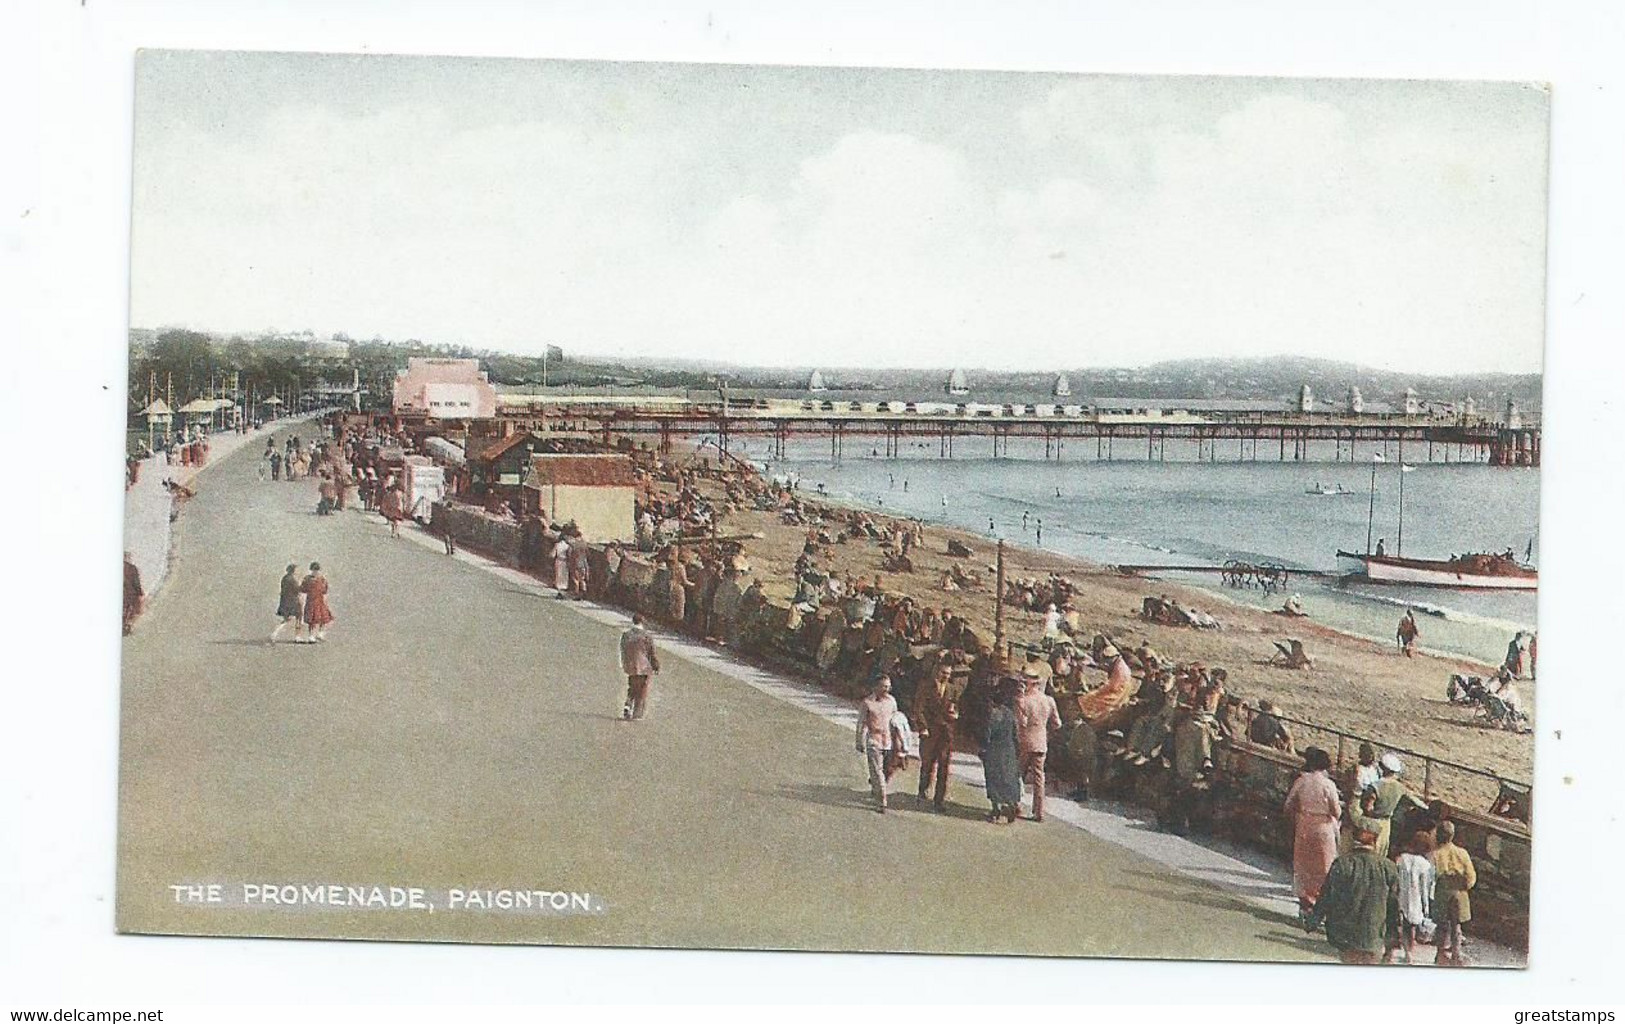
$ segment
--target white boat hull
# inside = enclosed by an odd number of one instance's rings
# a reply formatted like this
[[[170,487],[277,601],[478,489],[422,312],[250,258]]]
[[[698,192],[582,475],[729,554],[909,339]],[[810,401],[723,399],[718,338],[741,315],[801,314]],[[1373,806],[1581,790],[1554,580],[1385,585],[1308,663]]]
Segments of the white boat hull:
[[[1490,590],[1538,590],[1538,577],[1532,576],[1466,574],[1446,569],[1437,569],[1404,565],[1340,553],[1340,561],[1356,565],[1355,578],[1374,583]]]

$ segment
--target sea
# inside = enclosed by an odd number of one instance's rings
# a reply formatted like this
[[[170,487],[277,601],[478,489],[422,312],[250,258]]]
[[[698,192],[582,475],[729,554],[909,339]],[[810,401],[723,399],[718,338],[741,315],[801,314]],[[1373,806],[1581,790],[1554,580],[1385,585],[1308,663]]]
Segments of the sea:
[[[1220,621],[1225,601],[1277,609],[1291,592],[1299,594],[1313,620],[1344,632],[1390,642],[1404,608],[1416,610],[1424,648],[1498,665],[1515,633],[1537,627],[1535,592],[1480,592],[1356,583],[1342,578],[1305,575],[1301,571],[1338,572],[1337,549],[1363,552],[1380,537],[1388,553],[1430,558],[1507,549],[1538,563],[1539,470],[1456,461],[1458,452],[1436,449],[1431,463],[1414,443],[1403,453],[1413,470],[1402,472],[1396,445],[1362,443],[1335,456],[1333,443],[1312,445],[1305,462],[1278,461],[1278,447],[1260,443],[1256,460],[1221,442],[1216,462],[1199,455],[1196,443],[1168,440],[1158,460],[1147,460],[1144,443],[1118,442],[1112,458],[1097,457],[1094,441],[1069,441],[1062,460],[1045,459],[1043,440],[1013,439],[996,459],[989,438],[957,437],[954,458],[941,458],[937,439],[906,441],[898,457],[888,458],[866,439],[847,439],[840,462],[831,461],[829,440],[792,440],[783,460],[770,460],[767,440],[735,436],[729,450],[771,473],[794,476],[802,492],[948,526],[1105,565],[1223,565],[1230,560],[1281,565],[1289,572],[1284,592],[1227,587],[1216,574],[1168,572],[1160,576],[1211,591]]]

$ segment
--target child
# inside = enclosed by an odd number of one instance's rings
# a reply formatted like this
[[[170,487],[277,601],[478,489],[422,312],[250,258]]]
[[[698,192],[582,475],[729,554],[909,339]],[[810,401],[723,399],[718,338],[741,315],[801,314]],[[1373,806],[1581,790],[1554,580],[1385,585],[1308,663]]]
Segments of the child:
[[[1454,844],[1455,828],[1452,822],[1444,821],[1437,828],[1438,847],[1430,857],[1436,872],[1436,895],[1439,953],[1437,963],[1461,966],[1466,963],[1461,953],[1462,931],[1461,925],[1471,920],[1471,908],[1469,892],[1476,884],[1476,872],[1471,858],[1467,851]]]
[[[1393,963],[1396,950],[1402,950],[1405,964],[1413,963],[1414,946],[1419,941],[1425,943],[1431,940],[1435,928],[1431,918],[1436,876],[1436,871],[1430,859],[1434,845],[1428,833],[1418,833],[1395,859],[1398,870],[1398,895],[1399,917],[1397,923],[1398,934],[1391,941],[1384,961]]]

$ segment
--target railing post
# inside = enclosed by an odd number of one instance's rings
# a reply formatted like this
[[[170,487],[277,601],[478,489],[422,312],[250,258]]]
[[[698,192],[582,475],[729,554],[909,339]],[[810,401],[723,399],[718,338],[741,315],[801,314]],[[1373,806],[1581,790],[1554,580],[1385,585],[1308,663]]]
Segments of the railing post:
[[[1431,801],[1431,780],[1433,765],[1431,758],[1427,758],[1424,763],[1423,797],[1424,801]]]
[[[1336,767],[1340,770],[1345,762],[1345,745],[1346,735],[1339,731],[1336,760]]]

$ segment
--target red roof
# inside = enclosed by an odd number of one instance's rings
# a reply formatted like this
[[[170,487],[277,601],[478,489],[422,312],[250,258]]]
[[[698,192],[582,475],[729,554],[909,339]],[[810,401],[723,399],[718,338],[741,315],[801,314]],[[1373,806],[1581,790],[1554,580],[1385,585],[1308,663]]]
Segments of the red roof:
[[[468,455],[469,460],[479,462],[489,462],[501,457],[520,444],[534,439],[534,435],[528,432],[520,431],[506,438],[495,441]]]
[[[593,455],[541,454],[532,456],[530,474],[525,486],[538,489],[553,484],[569,486],[634,487],[633,467],[629,457],[622,455]]]

